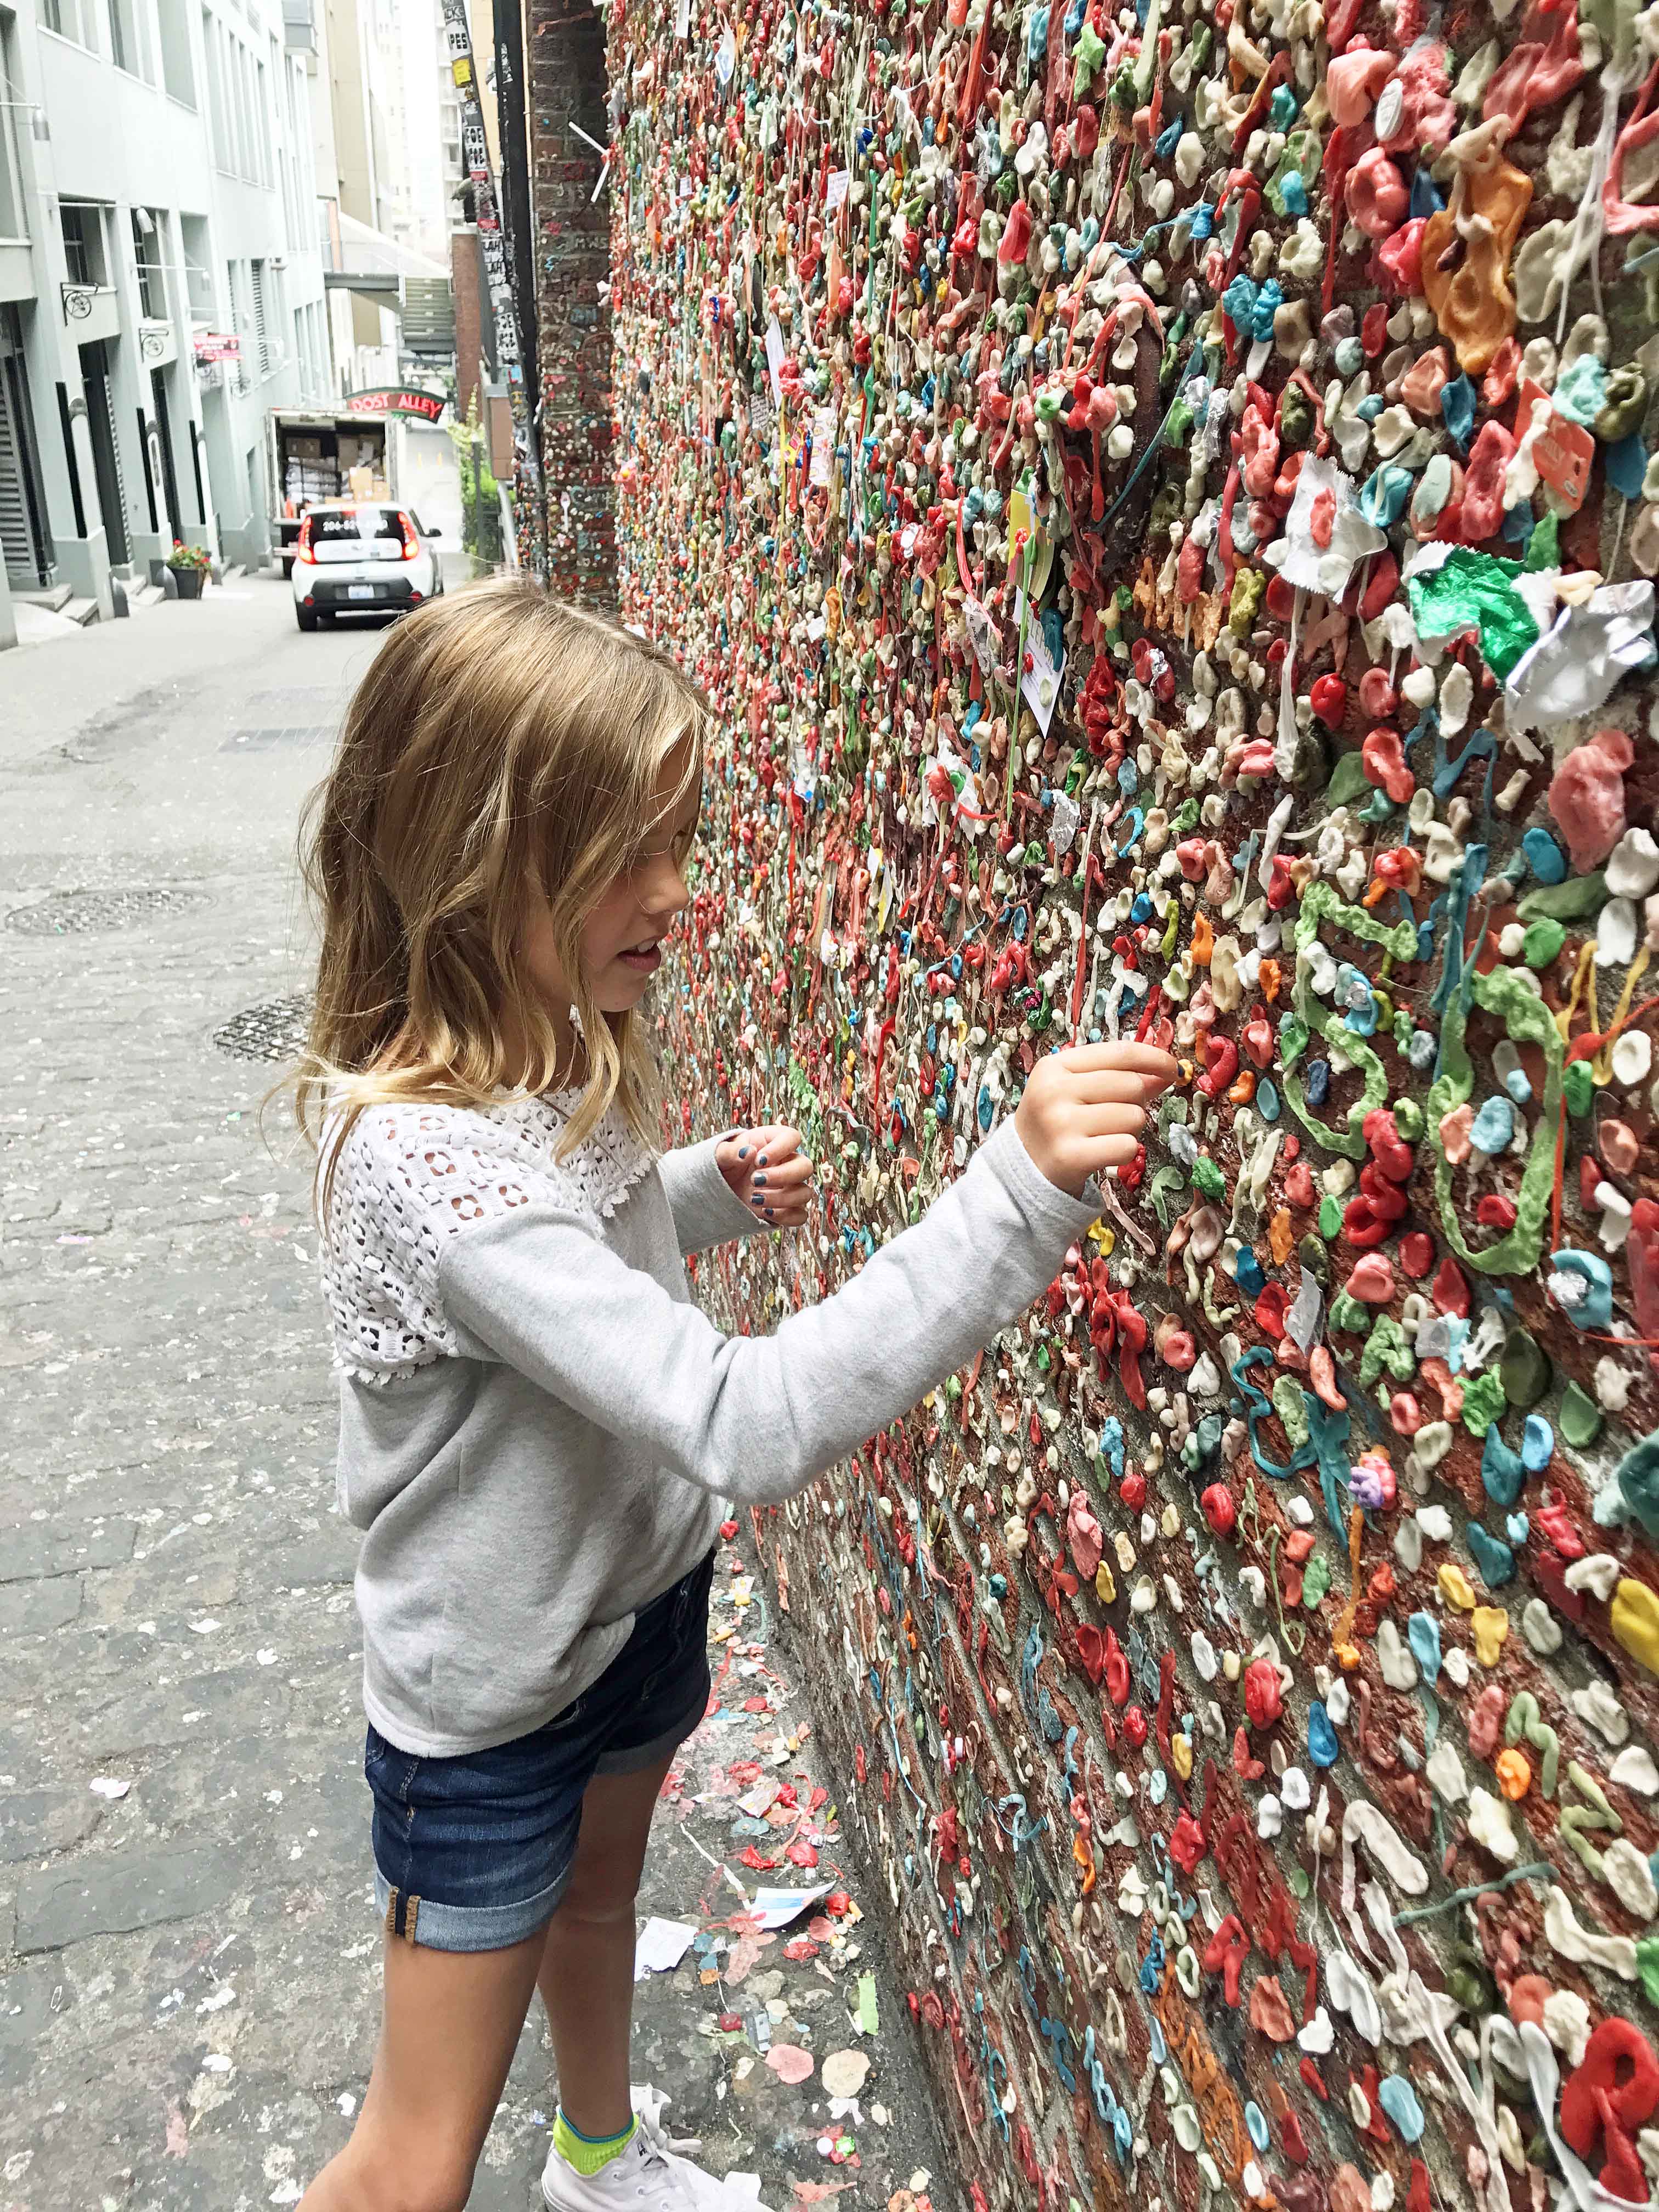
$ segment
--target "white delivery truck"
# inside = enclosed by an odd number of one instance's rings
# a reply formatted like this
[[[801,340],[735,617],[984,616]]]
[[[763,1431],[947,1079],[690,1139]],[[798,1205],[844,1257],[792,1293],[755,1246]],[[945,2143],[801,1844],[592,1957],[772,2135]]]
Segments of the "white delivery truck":
[[[308,507],[322,501],[352,499],[386,501],[396,499],[398,426],[395,416],[331,410],[284,409],[271,410],[267,418],[266,467],[271,541],[284,578],[290,577],[300,525]]]

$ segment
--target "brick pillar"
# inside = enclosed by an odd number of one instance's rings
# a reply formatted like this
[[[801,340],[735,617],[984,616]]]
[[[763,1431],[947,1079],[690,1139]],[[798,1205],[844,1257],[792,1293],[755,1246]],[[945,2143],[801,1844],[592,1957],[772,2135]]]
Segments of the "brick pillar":
[[[545,483],[548,583],[555,594],[609,605],[617,591],[613,499],[611,484],[610,313],[599,294],[609,270],[609,189],[592,198],[600,158],[572,126],[603,144],[608,138],[604,26],[591,0],[529,0],[526,25],[532,204],[540,376],[541,447]]]
[[[454,231],[451,235],[452,290],[455,323],[458,420],[465,421],[472,397],[478,392],[483,343],[483,276],[476,229],[469,228]]]

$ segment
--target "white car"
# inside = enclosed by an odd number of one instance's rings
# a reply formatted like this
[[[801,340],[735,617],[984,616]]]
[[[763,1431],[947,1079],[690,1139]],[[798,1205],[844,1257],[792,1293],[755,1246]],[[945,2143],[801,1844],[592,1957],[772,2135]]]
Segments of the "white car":
[[[295,547],[290,582],[299,629],[308,632],[342,614],[401,612],[443,592],[441,561],[431,541],[441,534],[437,528],[425,528],[410,508],[382,501],[342,501],[315,505],[304,515]]]

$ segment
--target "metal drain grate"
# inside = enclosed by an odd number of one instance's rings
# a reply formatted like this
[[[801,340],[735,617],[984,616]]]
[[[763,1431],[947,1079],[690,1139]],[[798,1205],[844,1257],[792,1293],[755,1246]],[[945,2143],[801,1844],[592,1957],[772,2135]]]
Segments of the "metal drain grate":
[[[163,915],[194,908],[209,902],[207,893],[167,886],[135,886],[125,888],[58,891],[30,905],[12,909],[5,917],[6,927],[20,933],[40,936],[63,936],[131,927]]]
[[[307,746],[320,744],[331,741],[333,732],[329,726],[305,725],[288,725],[246,728],[230,734],[221,743],[221,751],[264,750],[287,746]]]
[[[239,1012],[214,1033],[212,1042],[218,1049],[229,1056],[249,1060],[278,1063],[296,1060],[303,1048],[312,1005],[310,994],[300,993],[261,1003]]]

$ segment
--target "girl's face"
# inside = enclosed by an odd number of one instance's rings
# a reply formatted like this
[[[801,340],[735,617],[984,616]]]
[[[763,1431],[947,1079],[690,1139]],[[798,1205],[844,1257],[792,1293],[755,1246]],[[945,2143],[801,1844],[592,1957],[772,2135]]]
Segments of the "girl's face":
[[[599,1008],[607,1014],[627,1012],[638,1004],[662,960],[661,940],[689,898],[684,874],[701,807],[697,784],[681,791],[688,764],[684,750],[677,750],[665,762],[657,782],[653,816],[636,860],[606,890],[586,921],[580,955],[585,981]],[[568,1011],[573,996],[554,950],[549,910],[538,902],[524,933],[523,951],[528,970],[547,1005],[560,1014]]]

